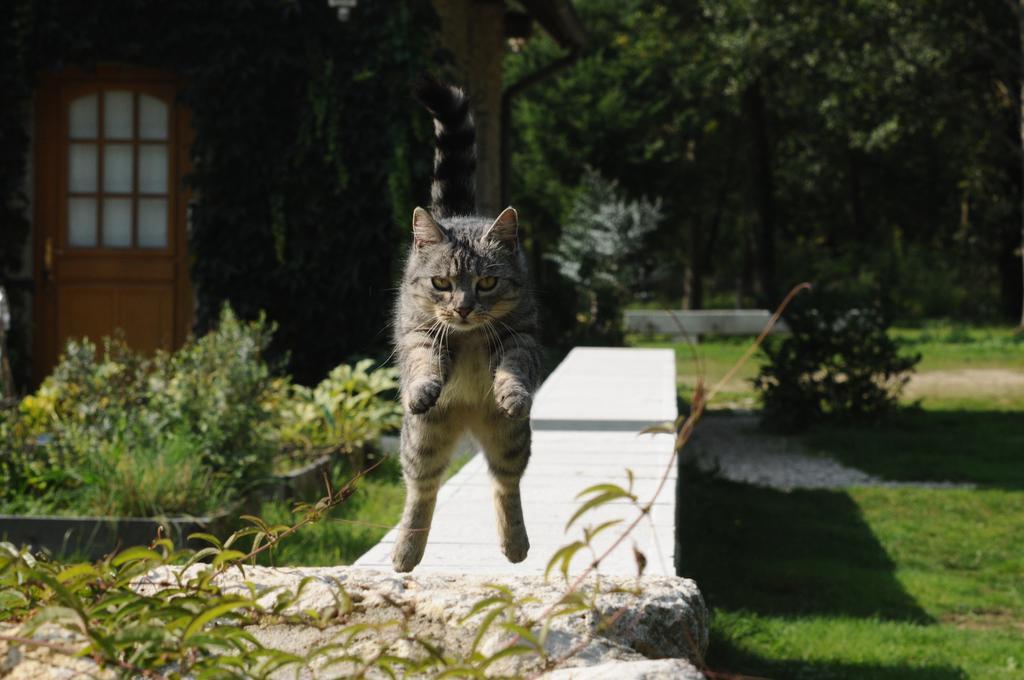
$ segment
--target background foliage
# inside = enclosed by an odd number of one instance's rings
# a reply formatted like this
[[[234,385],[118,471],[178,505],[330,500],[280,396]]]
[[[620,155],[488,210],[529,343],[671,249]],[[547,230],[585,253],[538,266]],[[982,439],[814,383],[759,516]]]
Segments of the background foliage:
[[[782,2],[778,0],[579,0],[574,3],[589,33],[589,45],[576,63],[526,90],[516,101],[513,191],[537,249],[551,251],[571,210],[572,197],[587,164],[618,184],[627,197],[661,198],[664,215],[653,249],[671,275],[652,285],[652,291],[671,306],[775,306],[784,291],[801,280],[856,278],[884,289],[900,317],[1019,318],[1021,307],[1020,220],[1020,147],[1016,125],[1020,72],[1015,5],[1001,2]],[[510,81],[555,59],[559,49],[548,39],[530,41],[507,61]],[[553,267],[541,267],[541,287],[555,292],[562,286]]]
[[[251,2],[120,0],[92,4],[64,0],[16,0],[0,8],[0,81],[6,99],[0,114],[0,217],[4,235],[0,273],[6,280],[15,273],[27,229],[22,213],[26,155],[29,150],[24,128],[36,74],[72,65],[86,68],[107,61],[169,69],[184,76],[182,99],[192,112],[194,173],[187,179],[194,196],[191,237],[192,279],[198,294],[197,331],[209,330],[226,300],[242,317],[252,319],[262,310],[280,326],[270,353],[289,356],[292,371],[302,382],[315,382],[345,357],[383,347],[393,261],[414,203],[410,187],[427,191],[430,157],[406,149],[430,147],[428,119],[409,103],[406,84],[434,63],[436,18],[429,0],[398,3],[361,3],[343,23],[323,0],[255,0]]]

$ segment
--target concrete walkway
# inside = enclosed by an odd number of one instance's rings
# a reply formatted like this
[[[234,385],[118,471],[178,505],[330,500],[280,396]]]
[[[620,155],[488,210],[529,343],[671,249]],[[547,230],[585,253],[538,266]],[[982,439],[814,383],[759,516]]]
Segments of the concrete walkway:
[[[566,534],[565,523],[582,502],[574,499],[580,490],[598,483],[627,484],[626,467],[634,471],[634,492],[643,503],[650,500],[671,460],[673,436],[636,434],[647,425],[674,420],[677,415],[674,354],[670,349],[577,348],[572,350],[539,390],[532,410],[533,454],[521,484],[525,519],[531,543],[530,556],[521,564],[509,564],[498,548],[488,475],[482,455],[476,455],[441,489],[425,556],[415,573],[542,574],[555,550],[582,537],[582,527],[616,519],[632,522],[638,511],[626,501],[615,501],[583,517]],[[602,574],[635,575],[637,571],[633,545],[648,558],[645,574],[674,575],[675,465],[671,468],[668,479],[652,509],[652,513],[601,566]],[[396,533],[394,529],[357,561],[354,566],[391,569],[390,556]],[[598,552],[617,538],[622,528],[614,526],[593,540]],[[587,551],[578,552],[570,571],[576,573],[587,567],[594,557]]]

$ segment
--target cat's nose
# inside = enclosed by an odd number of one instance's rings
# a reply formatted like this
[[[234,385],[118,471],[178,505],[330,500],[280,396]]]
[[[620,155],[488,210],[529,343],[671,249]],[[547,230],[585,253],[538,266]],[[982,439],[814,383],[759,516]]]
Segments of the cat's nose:
[[[472,311],[472,307],[459,307],[455,310],[462,319],[466,319]]]

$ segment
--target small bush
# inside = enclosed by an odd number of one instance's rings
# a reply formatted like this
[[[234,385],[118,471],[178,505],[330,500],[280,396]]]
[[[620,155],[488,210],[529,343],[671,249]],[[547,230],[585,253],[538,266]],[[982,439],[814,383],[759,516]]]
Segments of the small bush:
[[[200,451],[204,462],[219,474],[229,478],[233,487],[243,489],[268,475],[276,448],[275,423],[276,415],[264,407],[264,396],[272,387],[272,375],[263,357],[275,329],[262,316],[255,322],[240,322],[226,305],[216,329],[173,354],[161,354],[147,384],[151,405],[144,417],[153,421],[147,424],[160,432],[186,430]]]
[[[894,408],[914,366],[920,361],[920,355],[901,355],[899,344],[888,335],[890,320],[880,302],[861,296],[842,295],[827,291],[812,293],[793,302],[785,318],[792,334],[784,339],[771,338],[763,347],[768,359],[753,382],[763,400],[763,424],[769,428],[788,431],[796,430],[828,417],[859,420],[869,420],[883,416]]]
[[[400,427],[402,410],[397,400],[397,370],[392,368],[371,369],[374,362],[370,359],[364,359],[351,366],[343,364],[333,369],[325,379],[312,389],[297,385],[291,386],[291,395],[281,409],[282,424],[281,437],[284,444],[300,449],[331,449],[351,454],[372,444],[384,433]]]
[[[56,369],[35,394],[24,398],[17,408],[0,411],[0,499],[8,512],[69,512],[139,516],[179,513],[204,514],[247,495],[280,467],[309,454],[358,452],[400,424],[401,411],[394,397],[397,381],[394,369],[371,370],[372,360],[337,367],[314,390],[293,384],[287,376],[274,377],[263,356],[275,329],[263,319],[243,323],[225,306],[216,330],[172,353],[161,352],[150,359],[129,349],[121,339],[106,339],[100,352],[90,340],[70,341]]]

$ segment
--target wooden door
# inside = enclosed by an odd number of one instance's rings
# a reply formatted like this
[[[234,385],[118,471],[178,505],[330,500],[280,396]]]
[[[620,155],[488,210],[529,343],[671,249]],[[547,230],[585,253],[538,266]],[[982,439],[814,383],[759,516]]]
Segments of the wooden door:
[[[175,101],[179,82],[173,75],[141,69],[110,66],[88,73],[76,71],[43,77],[36,99],[35,154],[35,224],[36,320],[34,338],[34,369],[37,382],[50,372],[68,339],[86,337],[96,341],[120,331],[131,347],[148,352],[181,346],[191,325],[191,293],[187,272],[186,232],[188,199],[180,178],[188,171],[188,112]]]

